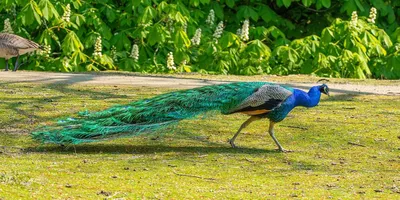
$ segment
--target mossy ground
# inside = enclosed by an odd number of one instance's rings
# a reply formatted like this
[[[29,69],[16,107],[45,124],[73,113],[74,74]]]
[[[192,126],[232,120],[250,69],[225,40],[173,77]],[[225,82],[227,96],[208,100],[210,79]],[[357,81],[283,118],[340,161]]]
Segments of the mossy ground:
[[[180,126],[171,133],[120,139],[95,143],[64,147],[53,145],[43,145],[31,140],[29,134],[38,125],[48,124],[61,117],[73,115],[77,112],[87,109],[92,111],[103,109],[115,104],[123,104],[134,100],[152,96],[173,90],[143,87],[135,88],[130,86],[62,85],[55,85],[19,83],[10,84],[0,83],[0,199],[87,199],[110,198],[140,199],[144,198],[169,199],[255,199],[339,199],[371,198],[400,199],[400,96],[383,96],[365,95],[361,96],[341,95],[323,98],[318,107],[310,109],[297,108],[282,122],[278,124],[275,130],[277,138],[285,148],[295,151],[291,153],[278,153],[272,139],[264,133],[268,127],[268,121],[259,121],[252,124],[238,138],[236,143],[241,149],[232,149],[227,141],[247,117],[239,114],[227,116],[219,115],[210,115],[193,120],[183,121]]]

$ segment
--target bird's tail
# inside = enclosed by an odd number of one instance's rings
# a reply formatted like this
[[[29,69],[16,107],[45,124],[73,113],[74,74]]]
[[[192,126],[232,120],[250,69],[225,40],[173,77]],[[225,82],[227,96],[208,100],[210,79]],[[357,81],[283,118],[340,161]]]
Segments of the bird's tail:
[[[124,137],[146,133],[151,133],[163,129],[179,122],[180,120],[192,118],[201,113],[213,110],[221,111],[223,113],[227,113],[247,97],[253,93],[255,89],[264,84],[258,82],[256,83],[235,83],[209,86],[163,94],[149,99],[136,101],[126,105],[115,106],[103,111],[91,113],[85,112],[74,118],[67,118],[59,121],[54,125],[50,127],[43,127],[32,133],[33,138],[42,142],[47,143],[66,144],[70,143],[75,144],[120,137]]]

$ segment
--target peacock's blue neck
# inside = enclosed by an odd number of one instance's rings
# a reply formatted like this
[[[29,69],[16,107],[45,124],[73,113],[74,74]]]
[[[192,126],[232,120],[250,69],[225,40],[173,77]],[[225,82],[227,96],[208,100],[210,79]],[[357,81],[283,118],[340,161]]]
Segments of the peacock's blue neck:
[[[315,86],[310,89],[308,93],[305,92],[300,90],[296,89],[293,90],[293,95],[286,99],[281,106],[271,112],[268,113],[267,116],[271,121],[277,122],[282,121],[293,108],[297,106],[312,107],[316,106],[319,102],[321,94],[319,90],[318,86]]]
[[[318,105],[321,96],[321,92],[319,90],[318,86],[315,86],[311,88],[307,94],[306,92],[296,89],[294,89],[293,95],[295,100],[294,105],[295,106],[313,107],[317,105]]]

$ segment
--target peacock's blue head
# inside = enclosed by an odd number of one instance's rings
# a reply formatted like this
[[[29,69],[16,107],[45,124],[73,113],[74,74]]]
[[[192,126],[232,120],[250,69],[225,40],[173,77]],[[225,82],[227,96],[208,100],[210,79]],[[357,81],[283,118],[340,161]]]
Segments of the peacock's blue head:
[[[329,87],[325,84],[321,84],[323,85],[319,86],[319,90],[320,92],[329,96]]]

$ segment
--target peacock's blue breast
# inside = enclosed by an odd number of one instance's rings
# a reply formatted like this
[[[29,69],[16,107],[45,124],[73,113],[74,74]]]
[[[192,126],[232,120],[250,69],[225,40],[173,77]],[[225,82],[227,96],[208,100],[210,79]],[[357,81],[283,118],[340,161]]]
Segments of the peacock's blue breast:
[[[273,110],[266,115],[267,118],[274,122],[278,122],[282,121],[295,106],[295,99],[293,95],[289,97],[281,104],[281,105]]]

